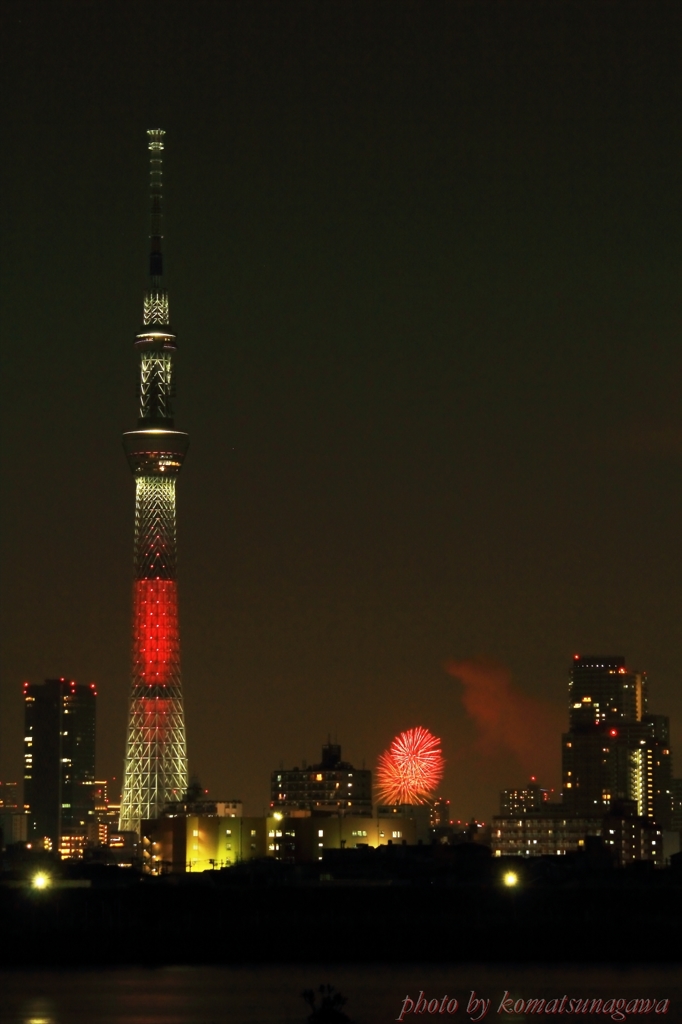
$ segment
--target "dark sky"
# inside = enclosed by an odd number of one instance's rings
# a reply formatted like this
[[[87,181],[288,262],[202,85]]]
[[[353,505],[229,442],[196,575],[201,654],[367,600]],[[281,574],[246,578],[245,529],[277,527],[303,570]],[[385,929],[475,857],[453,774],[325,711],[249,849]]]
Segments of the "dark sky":
[[[682,414],[680,410],[682,249],[682,9],[678,2],[371,2],[17,2],[2,3],[2,515],[2,780],[21,777],[22,681],[61,675],[99,684],[98,773],[121,776],[127,716],[134,491],[119,436],[136,423],[134,340],[146,281],[146,128],[166,128],[166,250],[172,321],[179,335],[177,425],[191,434],[190,452],[179,482],[180,600],[190,767],[216,797],[241,797],[253,814],[267,806],[270,770],[316,760],[327,735],[337,736],[348,759],[371,767],[398,731],[422,724],[442,739],[447,768],[443,788],[457,816],[492,814],[500,787],[521,784],[531,770],[556,787],[572,653],[621,653],[650,676],[651,709],[672,715],[676,774],[682,774]],[[510,735],[511,721],[528,722],[525,736]]]

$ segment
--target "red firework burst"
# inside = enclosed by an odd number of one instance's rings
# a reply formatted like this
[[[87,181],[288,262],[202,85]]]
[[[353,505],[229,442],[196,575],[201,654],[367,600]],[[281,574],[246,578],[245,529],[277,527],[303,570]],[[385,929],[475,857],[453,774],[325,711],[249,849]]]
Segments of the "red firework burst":
[[[393,741],[389,749],[379,756],[377,770],[377,788],[379,800],[387,804],[411,804],[427,802],[443,776],[444,762],[440,748],[440,740],[421,726],[399,734]]]

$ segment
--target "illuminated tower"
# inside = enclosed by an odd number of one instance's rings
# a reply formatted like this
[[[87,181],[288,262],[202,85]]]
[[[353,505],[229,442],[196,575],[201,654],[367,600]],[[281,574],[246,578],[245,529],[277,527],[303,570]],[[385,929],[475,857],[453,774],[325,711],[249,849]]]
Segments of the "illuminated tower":
[[[144,299],[142,327],[137,334],[139,415],[137,430],[123,434],[123,444],[136,484],[132,659],[132,685],[120,823],[120,829],[139,832],[141,820],[157,817],[167,802],[180,797],[187,788],[186,742],[181,682],[176,565],[175,483],[188,447],[188,434],[175,430],[173,417],[175,337],[169,325],[169,303],[163,280],[162,239],[162,204],[164,131],[149,130],[151,215],[149,286]]]

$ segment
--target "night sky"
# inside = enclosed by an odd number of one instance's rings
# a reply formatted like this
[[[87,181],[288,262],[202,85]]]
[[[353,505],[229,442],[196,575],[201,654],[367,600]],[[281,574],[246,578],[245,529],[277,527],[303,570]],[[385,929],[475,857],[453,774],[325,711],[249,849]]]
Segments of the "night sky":
[[[550,787],[560,784],[560,733],[567,723],[567,678],[573,653],[625,654],[629,667],[649,672],[651,710],[672,716],[675,775],[682,775],[682,199],[682,7],[676,2],[452,2],[341,0],[161,3],[5,2],[0,7],[2,47],[2,634],[2,780],[22,777],[23,683],[61,675],[98,685],[98,775],[121,778],[128,704],[134,489],[119,437],[136,423],[134,336],[141,318],[147,251],[147,127],[166,129],[166,259],[172,322],[178,334],[176,425],[190,432],[190,451],[178,484],[180,613],[190,769],[216,798],[242,798],[250,814],[267,807],[271,769],[315,762],[329,734],[353,763],[371,768],[397,732],[421,724],[441,738],[447,765],[443,788],[456,817],[495,813],[499,788],[522,784],[531,771]]]

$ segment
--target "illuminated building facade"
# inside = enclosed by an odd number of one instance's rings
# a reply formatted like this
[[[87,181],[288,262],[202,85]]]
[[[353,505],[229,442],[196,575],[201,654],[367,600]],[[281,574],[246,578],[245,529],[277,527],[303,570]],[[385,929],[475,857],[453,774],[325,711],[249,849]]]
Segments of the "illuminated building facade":
[[[552,812],[522,813],[514,816],[502,815],[493,817],[491,844],[494,856],[559,856],[574,852],[584,847],[587,836],[602,836],[603,816],[571,816],[559,809]]]
[[[151,210],[150,282],[143,303],[143,324],[137,335],[139,416],[137,429],[124,434],[123,443],[136,485],[133,607],[132,682],[120,823],[120,831],[139,833],[141,820],[157,818],[167,802],[179,798],[187,788],[186,739],[181,681],[176,562],[177,558],[175,484],[188,447],[188,435],[174,428],[172,401],[175,394],[174,373],[176,338],[170,327],[168,294],[164,286],[162,248],[162,204],[164,131],[149,130]]]
[[[617,863],[623,865],[646,859],[662,866],[664,860],[664,844],[661,830],[650,817],[637,816],[636,801],[624,801],[620,803],[614,803],[603,819],[602,838],[605,848],[613,853]]]
[[[107,847],[111,833],[118,831],[120,814],[120,804],[111,802],[109,798],[109,780],[96,780],[93,786],[95,825],[91,842]]]
[[[144,821],[142,827],[142,856],[145,872],[152,874],[198,872],[229,867],[242,862],[267,858],[286,863],[315,863],[323,860],[325,851],[396,845],[415,845],[429,842],[429,829],[411,812],[424,808],[404,808],[401,813],[374,818],[352,814],[320,815],[299,811],[289,814],[273,813],[266,817],[244,817],[215,814],[193,814],[178,816],[165,816],[154,821]]]
[[[396,817],[389,816],[373,818],[355,814],[328,816],[311,815],[304,817],[281,815],[277,813],[267,818],[267,856],[289,863],[312,863],[323,860],[325,851],[394,845],[414,845],[423,840],[419,821],[411,814],[404,813]]]
[[[427,804],[378,804],[376,810],[376,817],[379,831],[378,836],[379,840],[404,838],[411,833],[402,833],[403,823],[410,822],[409,828],[414,830],[415,842],[429,843],[432,834],[431,817],[431,807]],[[396,828],[401,832],[399,836],[392,834]]]
[[[549,791],[540,787],[535,778],[531,778],[527,786],[520,789],[506,789],[500,793],[500,815],[505,816],[516,816],[540,811],[544,805],[548,803],[550,798]]]
[[[96,690],[94,684],[80,685],[65,679],[53,679],[41,684],[25,683],[23,689],[25,709],[24,758],[24,804],[28,814],[28,839],[57,851],[65,844],[70,847],[86,837],[94,822],[93,784],[95,779]]]
[[[356,769],[350,764],[341,760],[341,745],[329,743],[322,747],[322,759],[320,763],[312,766],[271,772],[271,808],[282,813],[290,813],[297,810],[308,811],[317,814],[337,814],[372,815],[372,772],[368,769]]]
[[[218,869],[246,861],[263,858],[267,853],[267,819],[263,817],[246,817],[229,814],[193,814],[174,816],[164,816],[154,821],[145,821],[142,826],[142,861],[145,872],[154,875],[204,871]]]
[[[493,820],[491,844],[494,856],[519,856],[525,858],[543,856],[563,856],[585,850],[596,840],[597,844],[592,849],[602,849],[609,855],[612,862],[621,866],[637,861],[647,860],[657,864],[663,864],[663,843],[660,829],[649,819],[637,816],[634,802],[625,801],[621,806],[614,806],[608,814],[590,817],[578,815],[570,816],[560,808],[513,816],[495,816]]]

